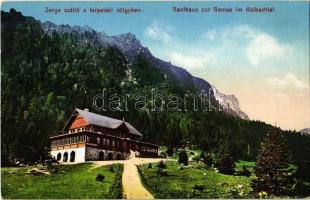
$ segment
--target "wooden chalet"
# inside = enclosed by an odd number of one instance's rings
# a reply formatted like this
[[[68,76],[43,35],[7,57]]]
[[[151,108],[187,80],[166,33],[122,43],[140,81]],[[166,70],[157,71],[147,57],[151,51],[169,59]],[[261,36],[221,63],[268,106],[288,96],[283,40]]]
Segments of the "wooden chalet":
[[[83,162],[93,160],[105,160],[128,159],[131,153],[134,152],[142,157],[158,157],[158,150],[159,146],[154,144],[143,142],[141,141],[143,136],[140,132],[129,123],[122,120],[119,120],[89,112],[88,110],[75,109],[75,110],[69,119],[59,135],[50,137],[51,145],[51,155],[61,162]]]

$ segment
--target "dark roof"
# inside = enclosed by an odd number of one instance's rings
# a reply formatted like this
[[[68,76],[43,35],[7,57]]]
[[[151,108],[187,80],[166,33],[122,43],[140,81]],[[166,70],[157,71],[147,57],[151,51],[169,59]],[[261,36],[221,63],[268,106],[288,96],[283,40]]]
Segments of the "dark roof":
[[[130,133],[141,136],[143,135],[129,123],[124,121],[108,117],[93,113],[85,110],[77,109],[75,110],[90,124],[108,128],[115,129],[122,125],[123,123],[128,128],[129,132]]]
[[[108,117],[93,113],[86,110],[76,109],[75,111],[79,113],[89,124],[112,129],[116,129],[122,125],[123,124],[126,126],[129,131],[129,133],[134,134],[140,136],[142,136],[142,134],[129,123],[124,121]]]

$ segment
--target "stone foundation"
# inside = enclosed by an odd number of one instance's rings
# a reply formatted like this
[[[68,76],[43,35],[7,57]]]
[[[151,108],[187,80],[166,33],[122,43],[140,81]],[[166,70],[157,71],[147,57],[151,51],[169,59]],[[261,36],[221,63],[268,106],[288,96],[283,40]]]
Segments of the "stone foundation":
[[[75,162],[85,162],[85,147],[81,148],[76,148],[61,150],[51,151],[51,156],[55,158],[59,162],[66,162],[70,163]],[[64,155],[66,155],[67,159],[64,160]],[[56,158],[60,158],[59,160]]]
[[[101,160],[122,160],[127,159],[127,154],[124,152],[117,152],[108,150],[104,150],[88,147],[86,147],[85,154],[85,159],[86,161]]]

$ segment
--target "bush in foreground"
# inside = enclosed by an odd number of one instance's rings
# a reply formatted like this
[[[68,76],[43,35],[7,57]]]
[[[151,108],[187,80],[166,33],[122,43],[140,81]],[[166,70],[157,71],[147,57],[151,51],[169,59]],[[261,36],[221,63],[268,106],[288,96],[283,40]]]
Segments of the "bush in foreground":
[[[243,166],[242,170],[238,173],[240,174],[238,175],[245,176],[249,177],[251,174],[250,170],[247,169],[246,166]]]
[[[188,158],[187,154],[184,150],[180,152],[179,155],[178,161],[181,165],[181,163],[185,165],[188,165]]]
[[[217,159],[216,165],[217,169],[222,173],[227,174],[234,174],[235,162],[233,158],[229,152],[222,151],[219,156],[218,161]]]
[[[254,192],[258,193],[265,192],[270,196],[275,195],[277,196],[282,195],[286,195],[292,192],[293,187],[294,183],[292,175],[288,170],[288,162],[289,156],[288,149],[287,145],[283,139],[281,134],[276,132],[267,135],[263,143],[262,142],[261,150],[257,158],[255,170],[256,178],[252,183],[253,188]]]
[[[203,162],[204,163],[208,166],[210,167],[214,164],[214,160],[212,154],[213,153],[205,153],[203,150],[200,155],[200,158]]]
[[[158,167],[162,169],[166,169],[167,167],[165,163],[161,160],[158,165]]]
[[[102,182],[103,180],[104,182],[105,176],[101,174],[99,174],[97,175],[95,180],[98,181]]]
[[[166,152],[167,155],[169,156],[173,156],[174,152],[174,148],[171,146],[169,146]]]

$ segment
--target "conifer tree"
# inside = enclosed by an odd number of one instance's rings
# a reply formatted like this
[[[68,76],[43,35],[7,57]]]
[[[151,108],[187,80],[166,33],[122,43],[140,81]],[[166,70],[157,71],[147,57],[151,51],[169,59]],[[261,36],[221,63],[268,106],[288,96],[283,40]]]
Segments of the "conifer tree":
[[[234,172],[235,162],[230,152],[226,151],[221,151],[218,159],[216,163],[216,166],[221,173],[228,174],[233,174]]]
[[[264,141],[261,146],[261,150],[257,158],[255,170],[256,178],[253,182],[253,190],[258,193],[265,192],[269,195],[284,195],[288,193],[293,187],[293,180],[291,174],[287,171],[288,166],[289,156],[288,148],[286,143],[283,139],[281,133],[274,131],[266,136]]]
[[[178,161],[181,165],[182,162],[184,165],[188,165],[188,156],[186,152],[187,151],[182,150],[179,155]]]

